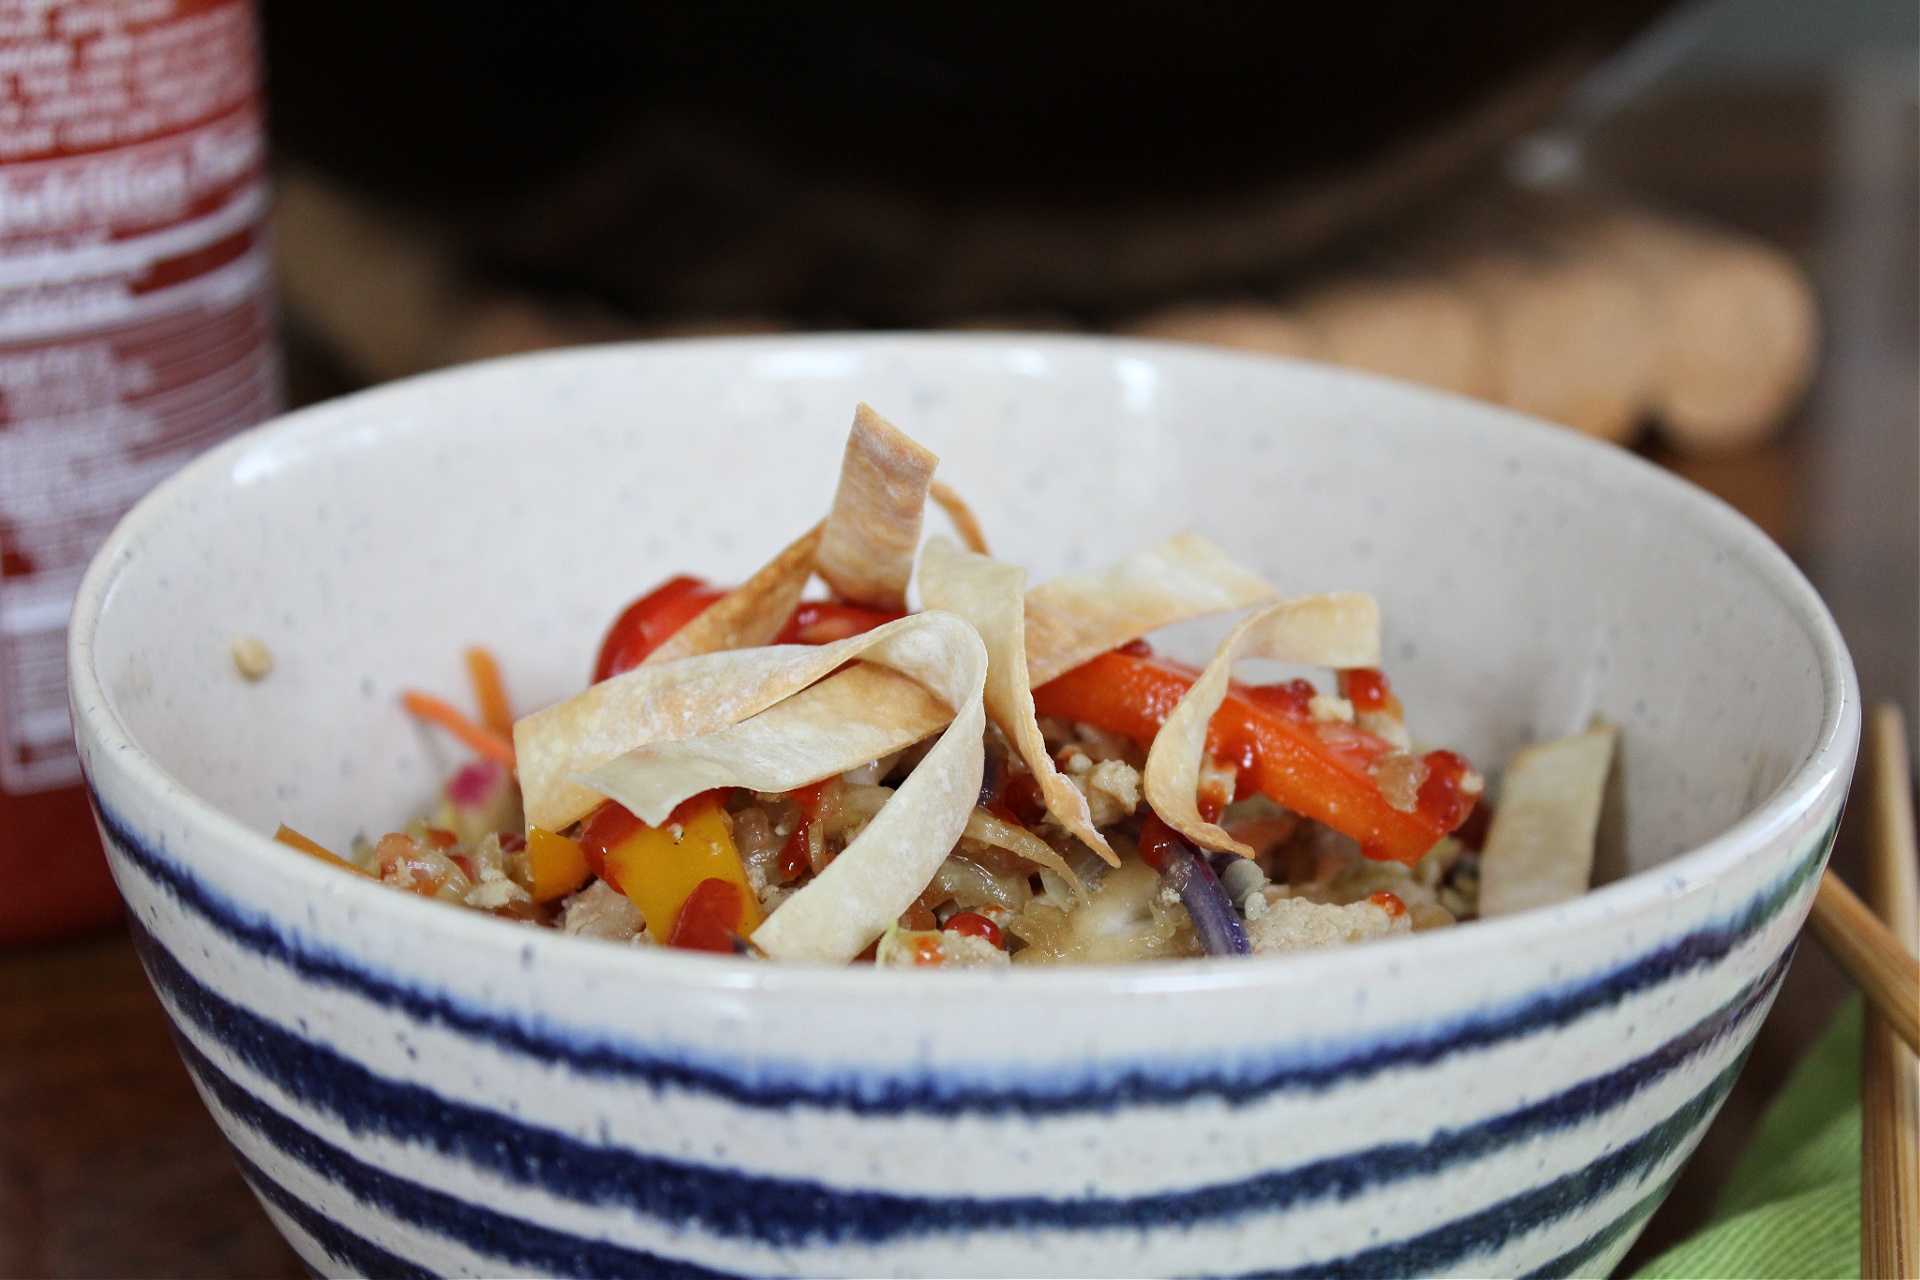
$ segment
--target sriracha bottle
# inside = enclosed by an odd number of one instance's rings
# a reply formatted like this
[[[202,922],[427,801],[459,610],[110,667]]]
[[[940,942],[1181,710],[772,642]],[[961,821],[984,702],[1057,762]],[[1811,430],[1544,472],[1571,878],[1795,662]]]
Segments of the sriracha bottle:
[[[93,552],[125,511],[156,482],[208,445],[277,411],[280,397],[265,216],[268,209],[252,0],[38,0],[0,6],[0,945],[53,938],[117,920],[120,907],[88,813],[67,712],[64,663],[65,625],[74,591]]]

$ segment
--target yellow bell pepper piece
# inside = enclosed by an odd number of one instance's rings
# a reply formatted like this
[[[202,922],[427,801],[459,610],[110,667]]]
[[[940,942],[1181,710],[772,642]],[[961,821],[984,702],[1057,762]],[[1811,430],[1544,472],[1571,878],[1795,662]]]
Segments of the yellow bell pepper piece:
[[[738,885],[745,905],[741,933],[748,936],[763,922],[758,900],[748,881],[732,835],[729,816],[715,803],[663,828],[642,827],[606,853],[607,870],[638,909],[652,938],[659,944],[666,944],[683,905],[698,884],[713,877]]]
[[[567,837],[536,827],[528,829],[526,852],[531,883],[531,894],[536,902],[549,902],[573,892],[590,877],[591,870],[579,843]]]

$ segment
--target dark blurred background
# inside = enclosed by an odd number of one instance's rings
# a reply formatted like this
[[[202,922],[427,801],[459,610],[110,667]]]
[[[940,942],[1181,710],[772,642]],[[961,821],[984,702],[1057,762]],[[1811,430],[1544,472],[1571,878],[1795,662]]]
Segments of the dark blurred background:
[[[545,7],[538,22],[500,6],[483,13],[355,1],[265,6],[275,145],[281,156],[434,224],[481,264],[512,279],[604,301],[635,317],[744,311],[833,324],[943,324],[975,313],[1057,308],[1093,321],[1197,287],[1241,284],[1283,268],[1426,195],[1547,111],[1576,75],[1666,7],[1666,0],[1593,0],[1576,6],[1481,0],[1469,9],[1402,0],[1354,6],[1291,3],[872,3],[647,5],[572,3]]]
[[[1909,0],[1269,3],[506,5],[264,2],[284,340],[295,404],[461,360],[582,341],[683,334],[900,326],[1129,331],[1328,359],[1503,401],[1634,448],[1730,500],[1780,542],[1814,578],[1846,632],[1868,699],[1895,699],[1914,722],[1920,579],[1916,289],[1916,12]],[[0,968],[0,1275],[299,1275],[301,1270],[245,1191],[180,1068],[124,936],[9,957]],[[1754,1119],[1848,986],[1813,944],[1802,948],[1739,1084],[1628,1269],[1700,1224]],[[1844,827],[1835,866],[1851,876],[1862,852],[1858,817]]]

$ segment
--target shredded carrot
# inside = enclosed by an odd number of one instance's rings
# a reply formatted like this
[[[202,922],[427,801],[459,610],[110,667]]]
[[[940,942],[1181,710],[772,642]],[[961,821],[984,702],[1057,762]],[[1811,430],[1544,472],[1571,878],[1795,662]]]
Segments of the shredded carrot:
[[[457,708],[441,699],[415,691],[406,691],[402,696],[403,705],[410,714],[443,728],[480,754],[512,768],[515,764],[515,755],[511,740],[506,736],[473,721]]]
[[[475,646],[466,651],[465,658],[479,709],[481,723],[503,738],[511,738],[513,718],[503,679],[496,661],[488,650]]]
[[[310,838],[281,823],[274,837],[276,841],[327,862],[336,864],[361,874],[367,874],[361,868],[334,853]]]

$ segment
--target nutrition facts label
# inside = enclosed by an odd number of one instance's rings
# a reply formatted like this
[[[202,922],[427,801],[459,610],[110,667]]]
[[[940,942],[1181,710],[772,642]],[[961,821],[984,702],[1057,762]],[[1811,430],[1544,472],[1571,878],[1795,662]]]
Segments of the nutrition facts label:
[[[69,784],[78,778],[65,695],[65,627],[75,587],[94,550],[125,511],[160,479],[211,443],[276,411],[279,392],[273,341],[264,170],[251,5],[231,0],[0,0],[0,790],[19,793]]]

